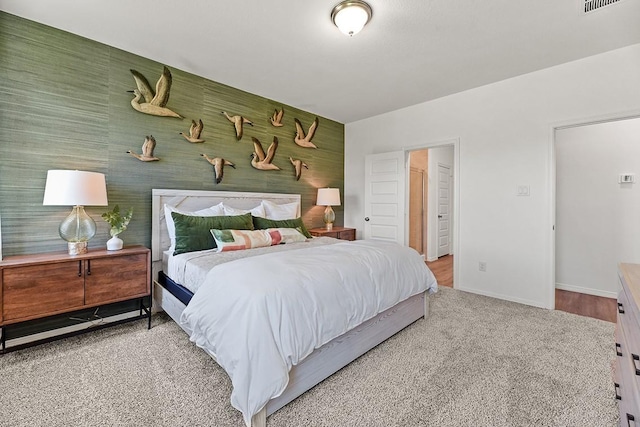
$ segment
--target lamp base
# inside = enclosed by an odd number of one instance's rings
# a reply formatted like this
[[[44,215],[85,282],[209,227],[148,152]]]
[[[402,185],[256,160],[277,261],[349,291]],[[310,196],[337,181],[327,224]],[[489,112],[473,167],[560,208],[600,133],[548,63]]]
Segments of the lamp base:
[[[83,241],[85,242],[68,242],[68,251],[69,255],[77,255],[84,254],[88,252],[87,246],[89,242]]]
[[[323,221],[325,222],[326,228],[327,231],[331,231],[333,228],[333,223],[335,220],[335,214],[331,206],[327,205],[324,212]]]

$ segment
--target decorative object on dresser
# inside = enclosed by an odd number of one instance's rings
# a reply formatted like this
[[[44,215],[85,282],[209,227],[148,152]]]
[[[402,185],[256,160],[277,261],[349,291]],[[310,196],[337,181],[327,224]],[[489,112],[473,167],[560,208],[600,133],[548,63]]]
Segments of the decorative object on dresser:
[[[203,139],[201,139],[201,134],[204,126],[202,121],[200,118],[197,123],[193,119],[189,131],[188,135],[182,132],[178,133],[181,135],[188,141],[192,143],[203,143],[206,141]]]
[[[635,425],[635,421],[640,419],[640,264],[623,264],[619,264],[619,276],[621,287],[618,298],[618,315],[616,327],[616,357],[615,378],[616,397],[619,401],[620,421],[621,426]]]
[[[142,153],[138,154],[130,150],[125,153],[127,153],[141,161],[146,162],[155,161],[159,161],[160,159],[154,156],[154,150],[156,146],[156,142],[155,138],[151,135],[145,137],[145,140],[142,146]]]
[[[113,322],[101,324],[93,328],[98,328],[140,318],[148,318],[148,325],[150,329],[151,309],[151,267],[150,249],[142,246],[132,246],[117,252],[111,252],[104,250],[92,250],[80,255],[69,255],[65,253],[47,253],[6,257],[0,264],[0,281],[2,288],[0,295],[0,322],[1,336],[0,341],[2,352],[18,349],[25,346],[6,347],[7,329],[22,322],[85,309],[123,301],[139,300],[139,315]],[[64,334],[54,338],[60,338],[71,334]],[[82,328],[81,331],[87,331],[92,328]],[[145,297],[150,301],[145,305]],[[42,342],[36,341],[30,345]]]
[[[132,217],[133,211],[132,207],[123,215],[120,214],[119,206],[116,204],[112,211],[109,211],[102,214],[102,218],[111,226],[110,231],[111,239],[107,241],[107,250],[111,251],[116,250],[121,250],[123,247],[123,241],[117,236],[121,233],[126,230],[129,223]]]
[[[339,239],[344,240],[352,241],[356,239],[356,230],[353,228],[340,227],[334,226],[331,231],[324,228],[314,228],[308,230],[311,235],[317,237],[331,237]]]
[[[295,159],[295,161],[292,157],[288,157],[291,163],[294,167],[296,182],[300,179],[303,167],[307,169],[308,169],[308,165],[301,160],[299,159]]]
[[[243,129],[244,123],[248,125],[253,126],[253,122],[245,117],[239,115],[229,116],[224,110],[220,113],[223,114],[234,126],[236,134],[236,138],[239,142],[243,135]]]
[[[275,127],[281,127],[283,126],[282,119],[284,114],[284,110],[282,107],[280,111],[279,112],[276,108],[270,120],[271,124]]]
[[[266,155],[259,140],[253,136],[252,138],[254,145],[254,151],[252,155],[251,165],[255,168],[259,170],[280,170],[280,168],[272,163],[274,157],[278,146],[278,138],[274,136],[273,141],[270,145],[267,151]]]
[[[331,231],[335,220],[335,214],[331,206],[340,206],[340,193],[338,188],[321,188],[318,189],[316,205],[322,206],[326,206],[324,214],[323,219],[326,225],[326,230]]]
[[[305,133],[301,123],[297,118],[295,120],[296,130],[296,134],[294,138],[294,142],[298,145],[305,148],[317,148],[317,146],[311,142],[311,141],[315,134],[319,122],[317,116],[314,121],[309,128],[308,132],[305,136]]]
[[[229,161],[219,157],[210,158],[208,155],[204,153],[200,155],[206,160],[213,166],[214,170],[214,176],[216,184],[219,184],[223,178],[223,174],[224,166],[227,165],[235,169],[235,164]]]
[[[105,177],[102,173],[72,170],[48,170],[43,201],[43,205],[73,206],[72,213],[59,225],[59,233],[62,239],[68,242],[68,251],[69,255],[83,254],[87,252],[88,241],[95,235],[96,225],[94,221],[84,210],[84,206],[108,206]]]
[[[164,117],[173,117],[183,119],[180,115],[165,106],[168,102],[172,83],[172,78],[170,70],[165,66],[162,74],[156,84],[155,91],[151,86],[146,78],[142,74],[135,70],[130,70],[134,78],[137,88],[129,92],[134,93],[134,97],[131,101],[131,105],[135,110],[145,114]],[[146,102],[139,102],[143,97]]]

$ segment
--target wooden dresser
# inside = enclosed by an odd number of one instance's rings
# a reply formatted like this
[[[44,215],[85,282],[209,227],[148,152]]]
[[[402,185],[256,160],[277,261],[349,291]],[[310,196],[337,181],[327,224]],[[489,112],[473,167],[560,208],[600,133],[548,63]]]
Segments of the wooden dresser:
[[[618,311],[616,329],[616,362],[615,377],[616,397],[619,403],[620,417],[620,425],[626,427],[636,425],[636,420],[640,424],[640,264],[619,264],[619,278],[622,286],[618,298]]]
[[[72,256],[65,253],[48,253],[6,257],[0,264],[0,352],[5,351],[5,329],[13,325],[26,321],[118,302],[139,299],[140,317],[147,317],[150,325],[151,307],[143,304],[143,299],[150,296],[150,250],[142,246],[131,246],[118,251],[92,250],[85,254]]]

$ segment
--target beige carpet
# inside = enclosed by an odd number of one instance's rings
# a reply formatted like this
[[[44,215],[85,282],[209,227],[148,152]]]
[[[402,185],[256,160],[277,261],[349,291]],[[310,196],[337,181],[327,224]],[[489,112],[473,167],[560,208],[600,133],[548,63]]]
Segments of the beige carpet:
[[[443,289],[431,298],[432,316],[427,320],[420,320],[325,381],[269,418],[268,427],[319,426],[576,426],[617,426],[617,411],[610,367],[614,358],[614,324],[561,312],[538,309],[448,289]],[[242,427],[242,416],[229,405],[230,383],[225,374],[204,352],[194,347],[181,329],[165,316],[155,316],[152,330],[147,331],[146,322],[140,321],[0,356],[0,426],[201,426]]]

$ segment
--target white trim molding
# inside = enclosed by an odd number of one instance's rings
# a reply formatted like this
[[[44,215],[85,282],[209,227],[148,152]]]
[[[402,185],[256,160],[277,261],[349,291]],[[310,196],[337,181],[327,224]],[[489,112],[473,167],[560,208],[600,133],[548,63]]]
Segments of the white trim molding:
[[[613,292],[583,287],[574,285],[570,285],[561,283],[556,283],[554,288],[561,290],[579,293],[591,295],[608,298],[617,299],[617,293]]]

